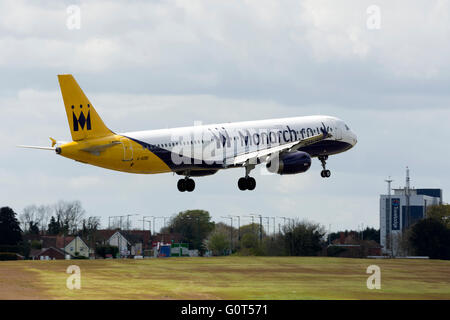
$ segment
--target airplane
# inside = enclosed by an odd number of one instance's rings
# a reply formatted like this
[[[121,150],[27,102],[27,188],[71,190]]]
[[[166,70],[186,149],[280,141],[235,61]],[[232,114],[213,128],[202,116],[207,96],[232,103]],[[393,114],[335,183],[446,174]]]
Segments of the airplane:
[[[238,188],[243,191],[256,189],[256,180],[248,174],[259,164],[265,163],[268,172],[281,175],[304,173],[311,167],[311,158],[318,157],[322,166],[321,176],[328,179],[332,173],[325,167],[329,156],[344,152],[354,147],[357,142],[357,136],[341,119],[330,116],[321,115],[203,125],[165,129],[119,133],[115,133],[107,127],[72,75],[58,75],[60,87],[72,138],[71,142],[57,141],[51,137],[51,147],[28,146],[24,145],[20,147],[55,151],[59,155],[83,163],[118,171],[140,174],[151,174],[173,172],[184,177],[178,180],[177,187],[180,192],[192,192],[195,188],[195,181],[190,177],[200,177],[214,174],[221,169],[236,168],[245,168],[245,175],[238,180]]]

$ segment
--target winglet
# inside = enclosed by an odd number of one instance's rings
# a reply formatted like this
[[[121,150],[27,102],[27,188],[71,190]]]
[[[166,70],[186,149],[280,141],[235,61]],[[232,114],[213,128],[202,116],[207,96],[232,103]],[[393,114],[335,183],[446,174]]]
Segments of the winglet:
[[[49,137],[52,142],[52,147],[54,147],[56,145],[57,141],[51,137]]]

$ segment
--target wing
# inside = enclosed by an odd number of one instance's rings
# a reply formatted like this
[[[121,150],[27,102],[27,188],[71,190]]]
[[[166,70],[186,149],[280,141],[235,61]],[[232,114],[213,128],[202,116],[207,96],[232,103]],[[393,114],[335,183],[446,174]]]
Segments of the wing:
[[[232,157],[225,160],[225,167],[244,165],[245,163],[256,164],[264,162],[269,155],[277,153],[281,153],[294,151],[302,147],[313,144],[331,137],[332,136],[327,130],[324,124],[322,123],[321,133],[317,135],[313,136],[297,141],[291,142],[266,149],[251,152]]]

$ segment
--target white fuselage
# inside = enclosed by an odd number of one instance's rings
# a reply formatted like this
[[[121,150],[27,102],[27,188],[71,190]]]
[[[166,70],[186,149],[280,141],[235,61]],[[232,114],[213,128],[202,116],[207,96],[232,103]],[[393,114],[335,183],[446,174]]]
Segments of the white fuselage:
[[[357,142],[356,136],[343,121],[335,117],[318,115],[311,116],[227,123],[144,131],[131,132],[120,134],[133,140],[154,153],[175,171],[188,168],[192,169],[221,168],[227,160],[246,153],[270,148],[305,139],[319,134],[324,126],[332,136],[324,140],[299,149],[308,153],[313,157],[340,153],[352,148]]]

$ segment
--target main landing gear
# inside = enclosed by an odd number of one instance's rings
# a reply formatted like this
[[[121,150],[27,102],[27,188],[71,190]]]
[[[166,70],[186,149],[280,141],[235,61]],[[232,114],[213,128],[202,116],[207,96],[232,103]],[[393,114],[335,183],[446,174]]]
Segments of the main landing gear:
[[[195,188],[195,181],[187,176],[183,179],[178,180],[177,187],[180,192],[186,192],[184,191],[192,192]]]
[[[327,170],[326,167],[326,161],[328,158],[328,156],[326,155],[324,156],[319,156],[318,158],[321,162],[323,170],[321,172],[321,177],[325,178],[329,178],[331,175],[331,174],[330,170]]]
[[[241,191],[248,190],[254,190],[256,186],[256,180],[252,177],[241,177],[238,181],[238,187]]]
[[[254,190],[256,186],[256,180],[252,177],[249,176],[250,171],[254,169],[256,165],[247,163],[245,165],[245,177],[241,177],[238,181],[238,186],[239,190],[243,191],[246,190]]]

